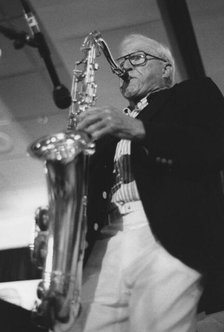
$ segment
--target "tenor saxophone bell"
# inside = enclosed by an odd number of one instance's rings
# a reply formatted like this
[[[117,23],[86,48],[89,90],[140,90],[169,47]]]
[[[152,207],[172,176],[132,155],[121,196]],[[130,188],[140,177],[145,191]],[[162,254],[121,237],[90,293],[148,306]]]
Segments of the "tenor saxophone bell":
[[[30,146],[29,151],[31,155],[44,161],[47,182],[49,203],[48,214],[48,239],[46,245],[46,251],[47,253],[42,275],[42,280],[38,287],[37,293],[40,301],[37,301],[34,313],[35,319],[38,324],[53,328],[55,321],[66,322],[69,318],[72,307],[74,317],[76,317],[80,309],[80,299],[82,275],[82,263],[84,250],[86,227],[86,169],[86,163],[90,154],[94,153],[94,145],[90,140],[88,136],[81,132],[71,133],[62,133],[51,136],[44,137],[36,141]]]

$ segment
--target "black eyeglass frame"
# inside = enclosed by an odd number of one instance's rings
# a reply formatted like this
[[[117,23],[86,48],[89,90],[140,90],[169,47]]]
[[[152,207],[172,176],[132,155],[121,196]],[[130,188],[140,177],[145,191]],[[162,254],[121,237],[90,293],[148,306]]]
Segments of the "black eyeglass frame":
[[[126,60],[128,60],[132,66],[136,67],[137,66],[141,66],[145,65],[146,61],[147,61],[147,57],[150,57],[152,61],[153,59],[158,60],[165,62],[169,62],[168,61],[160,57],[153,55],[149,53],[144,52],[146,51],[140,51],[140,50],[128,54],[124,56],[122,56],[116,59],[116,61],[121,68],[123,68],[123,66]],[[130,56],[140,54],[144,55],[144,62],[140,64],[133,64],[131,61]],[[119,62],[122,58],[123,59],[123,63],[120,64]],[[148,60],[150,60],[149,58]]]

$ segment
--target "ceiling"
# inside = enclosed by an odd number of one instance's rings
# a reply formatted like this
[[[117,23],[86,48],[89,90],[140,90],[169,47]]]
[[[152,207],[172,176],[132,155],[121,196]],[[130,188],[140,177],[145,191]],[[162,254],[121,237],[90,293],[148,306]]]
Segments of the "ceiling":
[[[52,97],[53,86],[44,62],[37,49],[27,45],[20,49],[15,48],[12,40],[0,33],[0,47],[2,51],[0,62],[0,249],[25,246],[30,242],[34,225],[34,211],[38,206],[47,204],[47,197],[43,166],[41,162],[30,157],[27,153],[28,146],[36,139],[44,135],[64,130],[67,123],[68,110],[61,110],[56,107]],[[127,33],[136,32],[146,34],[166,44],[170,44],[169,34],[162,20],[156,0],[93,0],[29,0],[51,52],[51,57],[61,82],[70,90],[73,69],[75,61],[81,59],[80,48],[85,36],[93,30],[99,30],[108,44],[115,58],[118,54],[117,49],[120,41]],[[207,75],[211,76],[224,94],[224,0],[186,0],[190,12],[200,52]],[[100,68],[96,75],[98,100],[98,104],[112,104],[118,107],[123,107],[125,102],[119,94],[117,78],[112,74],[108,64],[104,57],[99,57]],[[29,32],[22,10],[21,2],[17,0],[0,0],[0,26],[9,28],[19,32],[24,31]],[[177,65],[177,81],[184,79]],[[178,64],[180,56],[176,54]]]

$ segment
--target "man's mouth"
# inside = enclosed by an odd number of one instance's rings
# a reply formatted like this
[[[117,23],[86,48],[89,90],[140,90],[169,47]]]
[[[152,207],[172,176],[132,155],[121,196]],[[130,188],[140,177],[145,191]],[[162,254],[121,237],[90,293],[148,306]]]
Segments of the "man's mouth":
[[[127,80],[126,78],[125,82],[128,82],[134,78],[133,76],[128,75]]]

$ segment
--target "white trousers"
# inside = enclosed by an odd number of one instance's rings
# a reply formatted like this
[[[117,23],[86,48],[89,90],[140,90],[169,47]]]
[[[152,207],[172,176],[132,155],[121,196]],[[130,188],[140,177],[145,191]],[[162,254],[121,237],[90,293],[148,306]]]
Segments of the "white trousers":
[[[135,211],[122,215],[104,228],[103,233],[108,236],[97,242],[87,263],[84,273],[82,293],[82,311],[74,326],[68,329],[59,329],[56,331],[83,332],[196,332],[196,311],[198,302],[202,292],[200,284],[200,273],[188,267],[168,253],[155,239],[151,232],[143,209],[138,207]]]

